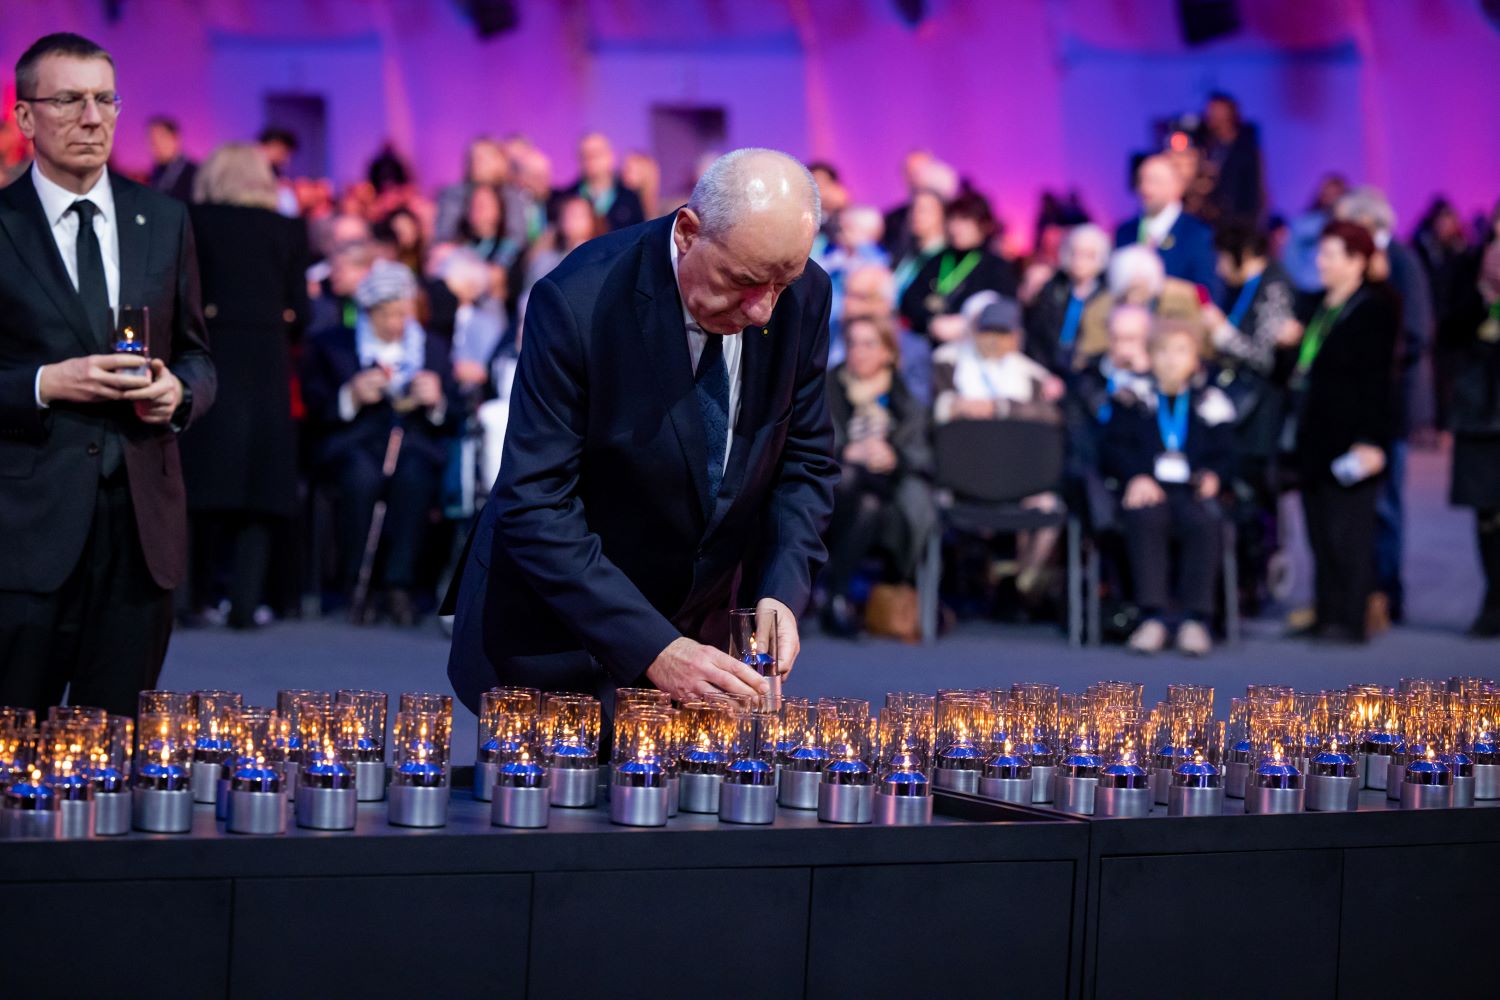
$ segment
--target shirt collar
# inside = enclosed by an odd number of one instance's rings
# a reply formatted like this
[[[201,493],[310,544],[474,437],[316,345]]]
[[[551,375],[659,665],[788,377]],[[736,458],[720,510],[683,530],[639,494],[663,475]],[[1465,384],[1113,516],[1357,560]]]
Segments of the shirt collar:
[[[674,215],[672,226],[669,235],[669,245],[670,261],[682,308],[683,317],[686,328],[689,333],[704,333],[702,327],[693,317],[687,308],[680,284],[679,272],[679,255],[675,240],[675,232],[679,216]]]
[[[73,203],[81,198],[92,202],[106,222],[113,222],[115,206],[108,169],[102,171],[94,186],[86,193],[81,196],[68,191],[45,176],[34,162],[31,171],[33,182],[49,225],[54,227],[69,212]]]
[[[1169,233],[1182,213],[1182,202],[1176,202],[1169,205],[1153,216],[1146,217],[1147,226],[1153,234],[1160,238]]]

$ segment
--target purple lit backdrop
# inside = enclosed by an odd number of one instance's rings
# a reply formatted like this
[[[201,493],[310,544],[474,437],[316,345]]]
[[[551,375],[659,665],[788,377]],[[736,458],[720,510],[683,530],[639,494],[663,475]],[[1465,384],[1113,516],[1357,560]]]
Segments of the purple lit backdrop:
[[[1038,193],[1045,187],[1077,186],[1095,212],[1109,219],[1128,212],[1124,158],[1147,143],[1151,119],[1199,107],[1209,89],[1227,88],[1262,127],[1273,203],[1284,211],[1301,207],[1322,171],[1336,168],[1389,189],[1405,229],[1437,190],[1451,194],[1465,213],[1489,208],[1500,191],[1500,31],[1481,16],[1478,0],[1241,0],[1246,29],[1233,39],[1191,50],[1181,42],[1174,0],[929,0],[927,21],[911,29],[886,0],[520,0],[520,31],[481,43],[450,0],[124,0],[119,21],[107,24],[100,0],[0,0],[0,60],[7,68],[36,35],[63,28],[87,33],[115,53],[128,109],[116,146],[121,164],[139,167],[146,159],[141,119],[157,111],[180,118],[193,155],[260,127],[266,91],[317,92],[328,98],[331,170],[338,181],[352,180],[386,137],[394,141],[429,187],[455,178],[466,139],[478,131],[529,133],[555,160],[559,181],[572,175],[573,143],[582,131],[598,127],[626,148],[649,149],[652,103],[724,106],[730,145],[763,144],[838,163],[855,198],[888,205],[901,195],[897,161],[914,144],[932,148],[994,197],[1019,238],[1028,236]]]

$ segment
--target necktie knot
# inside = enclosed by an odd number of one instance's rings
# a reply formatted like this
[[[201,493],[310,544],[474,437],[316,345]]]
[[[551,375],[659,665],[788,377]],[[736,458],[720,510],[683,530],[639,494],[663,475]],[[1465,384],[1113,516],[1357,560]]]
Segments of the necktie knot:
[[[72,203],[70,210],[79,216],[81,224],[89,225],[100,209],[91,201],[86,199],[79,199]]]

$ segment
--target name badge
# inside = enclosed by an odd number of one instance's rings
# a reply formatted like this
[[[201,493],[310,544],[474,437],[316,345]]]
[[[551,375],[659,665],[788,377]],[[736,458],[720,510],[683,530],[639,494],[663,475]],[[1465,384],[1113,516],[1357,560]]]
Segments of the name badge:
[[[1155,462],[1154,477],[1161,484],[1184,484],[1190,481],[1190,467],[1185,455],[1179,452],[1164,452],[1158,456]]]

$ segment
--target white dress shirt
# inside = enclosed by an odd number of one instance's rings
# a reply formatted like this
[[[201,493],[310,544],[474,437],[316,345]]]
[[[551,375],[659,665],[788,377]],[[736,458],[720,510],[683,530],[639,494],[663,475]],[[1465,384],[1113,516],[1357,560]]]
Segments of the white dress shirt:
[[[1144,220],[1147,239],[1150,245],[1157,249],[1161,248],[1171,231],[1182,214],[1182,205],[1179,201],[1169,205],[1153,216],[1146,216]]]
[[[114,315],[118,316],[119,305],[120,261],[117,220],[112,188],[107,170],[103,171],[90,191],[81,196],[68,191],[44,176],[37,165],[33,164],[30,173],[53,237],[75,291],[78,287],[77,245],[79,216],[70,209],[76,200],[89,200],[98,209],[93,220],[94,230],[100,246],[110,306]],[[40,397],[40,367],[34,385],[38,407],[46,407]]]
[[[742,340],[740,334],[720,335],[706,333],[692,316],[683,300],[682,307],[692,368],[695,374],[708,336],[721,336],[723,341],[723,355],[728,373],[729,395],[728,426],[724,460],[725,470],[727,468],[739,411],[741,392]],[[675,280],[678,273],[678,253],[674,237],[669,239],[670,258]],[[679,300],[682,300],[680,281],[678,281]],[[676,218],[674,218],[673,233],[675,238]]]

